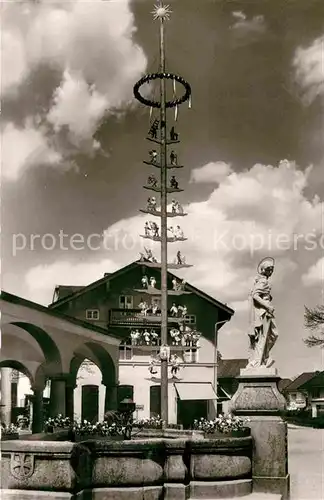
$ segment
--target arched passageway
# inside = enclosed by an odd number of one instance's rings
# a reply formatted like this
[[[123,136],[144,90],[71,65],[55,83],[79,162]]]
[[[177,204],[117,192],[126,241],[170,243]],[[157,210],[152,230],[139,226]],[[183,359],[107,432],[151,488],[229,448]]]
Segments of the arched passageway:
[[[2,314],[1,318],[2,346],[0,356],[1,368],[7,370],[7,381],[11,370],[18,370],[26,376],[30,382],[31,399],[33,408],[33,432],[39,432],[43,430],[43,403],[44,389],[47,383],[50,391],[48,416],[55,416],[60,413],[74,418],[74,392],[76,385],[76,379],[79,368],[84,359],[88,359],[95,363],[100,371],[99,379],[104,388],[104,399],[103,408],[114,408],[118,369],[118,353],[119,337],[112,334],[108,334],[106,329],[98,327],[77,318],[69,318],[57,312],[14,295],[2,291],[0,299]],[[5,385],[6,377],[3,377],[3,384]],[[9,402],[9,383],[7,393]],[[2,396],[3,401],[4,389]]]
[[[27,383],[27,389],[29,392],[33,380],[32,376],[28,369],[21,363],[15,360],[4,360],[0,362],[0,369],[1,379],[0,383],[1,401],[1,415],[0,419],[3,424],[7,425],[17,422],[18,413],[18,409],[21,405],[19,401],[20,397],[18,389],[20,375],[21,377],[22,375]]]
[[[78,420],[84,420],[93,421],[102,420],[106,411],[117,408],[117,370],[113,361],[109,353],[101,345],[91,342],[87,342],[76,350],[70,364],[70,376],[69,387],[67,397],[67,415],[71,418]]]
[[[31,426],[33,432],[39,432],[43,431],[44,417],[43,393],[47,379],[55,379],[55,375],[62,372],[62,364],[60,352],[56,344],[48,333],[42,328],[29,322],[21,321],[10,321],[12,322],[2,323],[3,337],[3,347],[2,357],[8,357],[1,361],[3,368],[13,369],[17,369],[29,379],[31,388],[30,403],[32,408],[31,413]],[[61,394],[56,389],[54,381],[51,393],[51,400],[50,405],[54,406],[53,413],[57,413],[60,409],[59,404],[61,400]],[[8,408],[11,406],[12,399],[7,391],[4,391],[2,399],[5,401],[4,406]],[[3,386],[8,386],[8,373],[3,372]],[[5,421],[9,420],[8,414]]]
[[[48,388],[44,390],[40,390],[37,399],[37,390],[35,390],[35,378],[27,367],[22,363],[18,361],[10,359],[0,361],[1,383],[1,421],[7,425],[13,423],[23,429],[30,429],[34,432],[41,432],[43,428],[43,400],[45,395],[45,401],[49,401],[49,393]]]

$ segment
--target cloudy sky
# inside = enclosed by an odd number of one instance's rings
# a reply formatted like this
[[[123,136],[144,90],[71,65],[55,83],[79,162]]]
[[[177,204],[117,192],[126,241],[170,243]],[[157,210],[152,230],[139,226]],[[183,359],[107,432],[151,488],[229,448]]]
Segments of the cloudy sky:
[[[179,222],[189,239],[179,248],[194,266],[180,275],[236,310],[235,318],[220,332],[220,349],[225,357],[246,357],[248,323],[247,298],[259,260],[268,254],[276,258],[273,292],[280,337],[274,352],[282,377],[323,368],[324,352],[304,347],[303,307],[323,303],[324,251],[323,225],[324,161],[323,123],[324,78],[323,1],[286,0],[278,1],[168,0],[174,13],[167,25],[167,69],[183,76],[192,85],[192,107],[181,106],[175,126],[182,138],[176,153],[185,167],[177,177],[184,191],[178,198],[190,215]],[[54,286],[58,284],[86,284],[138,258],[143,242],[139,237],[146,218],[137,211],[145,205],[149,193],[141,188],[151,170],[144,163],[150,145],[145,139],[150,119],[149,110],[133,100],[132,86],[144,74],[158,69],[158,27],[151,14],[154,2],[146,0],[63,0],[31,0],[24,2],[9,0],[2,2],[2,125],[2,289],[43,304],[51,302]],[[169,252],[171,261],[178,249],[170,245]],[[169,114],[170,125],[174,124],[174,114]]]

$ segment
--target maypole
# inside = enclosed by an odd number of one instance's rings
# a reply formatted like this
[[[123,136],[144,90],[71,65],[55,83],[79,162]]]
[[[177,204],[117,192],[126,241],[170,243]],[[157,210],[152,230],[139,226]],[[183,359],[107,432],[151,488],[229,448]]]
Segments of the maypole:
[[[182,168],[177,162],[177,156],[173,150],[170,156],[170,160],[168,164],[168,146],[180,142],[173,126],[168,140],[167,134],[167,108],[175,108],[177,117],[178,106],[189,99],[190,103],[191,90],[190,85],[180,76],[166,72],[165,43],[165,22],[170,19],[171,9],[160,0],[152,12],[154,20],[159,21],[159,33],[160,57],[159,72],[146,75],[134,85],[134,96],[143,104],[150,107],[150,117],[154,108],[159,109],[159,120],[153,120],[147,139],[159,145],[159,159],[156,149],[149,152],[151,158],[146,163],[160,169],[160,186],[157,185],[157,181],[153,175],[148,178],[148,185],[144,188],[160,193],[160,210],[157,209],[155,198],[149,198],[147,209],[140,211],[160,217],[161,227],[160,235],[156,224],[150,227],[145,227],[145,237],[161,242],[161,263],[157,264],[161,269],[161,286],[160,290],[161,302],[161,349],[160,353],[161,367],[161,417],[166,427],[168,422],[168,364],[169,358],[168,349],[168,266],[168,242],[186,240],[182,234],[168,236],[168,217],[184,216],[181,205],[173,200],[172,205],[172,211],[168,213],[168,193],[180,192],[175,176],[170,180],[170,187],[168,187],[168,169],[177,168]],[[159,90],[160,97],[159,101],[152,100],[141,95],[139,90],[142,84],[159,80]],[[166,85],[167,80],[171,82],[175,91],[176,81],[184,87],[184,93],[181,97],[177,98],[174,91],[173,100],[167,100]],[[172,268],[189,267],[183,260],[179,250],[177,256],[177,262]],[[149,231],[153,231],[153,235],[149,236]]]
[[[167,282],[167,167],[166,122],[166,89],[165,85],[166,81],[164,78],[160,78],[160,138],[161,142],[160,147],[160,161],[161,173],[160,177],[161,185],[161,345],[168,345],[168,318],[167,297],[168,293]],[[168,423],[168,356],[161,358],[161,417],[164,423]],[[162,1],[156,11],[155,18],[160,19],[160,73],[165,74],[165,56],[164,33],[164,24],[167,17],[168,9],[162,6]]]

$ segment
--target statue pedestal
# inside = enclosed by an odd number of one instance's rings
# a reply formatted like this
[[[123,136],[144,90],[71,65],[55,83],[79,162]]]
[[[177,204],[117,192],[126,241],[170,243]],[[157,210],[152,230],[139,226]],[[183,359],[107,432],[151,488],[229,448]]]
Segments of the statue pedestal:
[[[258,376],[262,377],[263,376],[269,377],[270,376],[274,376],[278,378],[278,372],[276,368],[267,368],[264,366],[259,366],[261,367],[249,368],[241,369],[240,372],[240,377],[248,376],[254,377],[254,378]]]
[[[251,429],[251,434],[254,442],[252,462],[253,491],[258,492],[274,493],[281,494],[283,500],[289,498],[289,484],[287,442],[287,425],[280,416],[280,412],[286,408],[286,401],[284,397],[279,391],[277,385],[280,378],[277,374],[277,370],[273,368],[259,367],[257,368],[246,368],[240,371],[239,386],[230,403],[230,410],[235,414],[249,419],[248,425]]]

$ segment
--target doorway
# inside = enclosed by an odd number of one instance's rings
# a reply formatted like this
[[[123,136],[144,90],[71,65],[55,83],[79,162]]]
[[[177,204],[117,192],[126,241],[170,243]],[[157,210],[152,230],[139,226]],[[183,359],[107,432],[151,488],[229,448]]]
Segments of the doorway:
[[[150,417],[162,416],[161,415],[161,386],[159,385],[152,385],[154,386],[150,386]]]
[[[208,400],[182,400],[178,399],[177,408],[177,422],[182,425],[184,429],[188,429],[192,428],[194,420],[198,420],[202,418],[207,418],[208,410]]]
[[[89,422],[98,422],[99,393],[99,387],[95,385],[82,385],[82,410],[81,415],[82,421],[86,420]]]

